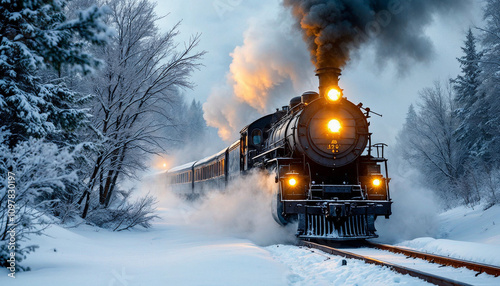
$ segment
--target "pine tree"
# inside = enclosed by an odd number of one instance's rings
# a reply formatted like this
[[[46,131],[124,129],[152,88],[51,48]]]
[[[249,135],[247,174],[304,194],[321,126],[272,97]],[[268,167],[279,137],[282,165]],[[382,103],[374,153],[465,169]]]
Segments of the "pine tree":
[[[479,64],[482,55],[477,50],[476,45],[477,41],[471,29],[469,29],[466,36],[462,50],[464,55],[458,59],[461,67],[461,74],[451,80],[455,93],[455,102],[456,104],[455,115],[459,123],[459,125],[455,133],[457,139],[465,147],[466,151],[463,155],[461,160],[465,162],[479,157],[484,159],[487,155],[482,146],[489,136],[489,132],[485,130],[483,124],[486,122],[487,108],[484,104],[484,94],[479,91],[481,70]]]
[[[408,109],[408,110],[405,122],[401,131],[399,132],[397,140],[398,144],[397,149],[401,154],[401,156],[411,164],[412,164],[418,155],[416,153],[416,148],[412,145],[415,143],[417,128],[418,130],[418,116],[416,112],[413,104],[411,104]]]
[[[59,80],[51,81],[44,81],[40,75],[52,69],[59,73],[66,68],[71,68],[86,73],[90,71],[97,65],[98,61],[82,49],[88,43],[104,43],[107,28],[99,19],[103,14],[103,10],[94,6],[84,11],[78,13],[77,19],[68,20],[65,15],[66,1],[41,0],[1,1],[0,6],[0,80],[0,128],[9,134],[8,144],[11,149],[20,141],[28,140],[29,137],[41,138],[61,131],[70,132],[85,116],[84,111],[72,108],[76,95]]]
[[[186,125],[190,127],[186,131],[186,140],[195,140],[198,138],[202,138],[206,129],[206,125],[205,121],[203,117],[203,112],[202,105],[200,102],[193,99],[189,108],[187,112],[187,120]]]
[[[484,12],[484,18],[486,23],[485,27],[480,29],[482,31],[481,42],[484,49],[483,55],[480,61],[480,65],[482,72],[480,76],[481,86],[478,88],[485,98],[483,104],[482,112],[484,120],[481,125],[482,132],[487,132],[488,136],[485,136],[481,149],[482,153],[487,154],[488,163],[491,169],[493,163],[498,166],[500,159],[500,88],[500,0],[488,0]]]
[[[461,48],[465,55],[457,59],[460,64],[462,73],[452,80],[453,86],[456,92],[456,100],[460,108],[463,108],[465,113],[476,101],[478,88],[480,83],[479,78],[480,71],[479,66],[479,61],[481,54],[476,49],[476,39],[471,30],[470,27],[466,35],[465,46]]]
[[[88,10],[75,13],[76,19],[66,19],[66,0],[2,0],[0,4],[0,178],[0,209],[6,210],[12,194],[8,192],[7,178],[15,178],[16,184],[15,204],[17,209],[15,219],[7,216],[7,212],[0,212],[0,266],[11,265],[7,260],[11,252],[6,243],[9,238],[8,233],[14,226],[16,230],[16,257],[17,263],[36,247],[24,245],[27,234],[40,234],[43,229],[42,217],[46,214],[53,214],[54,203],[63,201],[78,180],[73,166],[75,155],[75,140],[74,131],[88,115],[84,109],[75,106],[80,96],[68,88],[60,75],[65,71],[89,73],[99,62],[90,54],[83,50],[88,43],[100,44],[105,42],[108,29],[99,19],[105,11],[92,5]],[[28,269],[17,264],[15,269]]]

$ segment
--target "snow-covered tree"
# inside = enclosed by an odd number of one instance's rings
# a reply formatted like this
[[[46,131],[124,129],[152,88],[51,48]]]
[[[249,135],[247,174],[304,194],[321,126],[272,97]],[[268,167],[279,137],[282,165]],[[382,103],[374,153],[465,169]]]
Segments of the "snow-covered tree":
[[[77,72],[84,74],[92,70],[99,62],[91,55],[83,50],[87,44],[103,44],[106,40],[108,29],[99,19],[105,11],[94,6],[82,11],[73,11],[74,18],[66,18],[66,0],[27,0],[9,1],[0,1],[0,202],[0,209],[6,210],[15,204],[16,216],[12,217],[5,211],[0,212],[0,264],[5,266],[10,246],[3,243],[9,239],[7,232],[16,227],[16,249],[17,261],[34,248],[19,244],[24,243],[25,235],[31,233],[39,234],[44,224],[41,220],[43,214],[55,214],[55,206],[72,194],[78,181],[74,169],[74,155],[77,150],[77,139],[74,135],[75,129],[79,127],[87,117],[87,112],[76,104],[81,97],[68,87],[60,75],[63,70]],[[15,194],[9,193],[10,178],[15,180]]]
[[[481,55],[477,50],[476,45],[476,38],[469,27],[464,44],[462,48],[464,55],[457,59],[460,64],[462,72],[457,78],[451,80],[456,93],[455,101],[457,101],[459,108],[466,109],[463,111],[467,112],[477,99],[477,93],[480,82],[479,77],[480,71],[479,66],[479,62]]]
[[[197,101],[193,99],[189,108],[187,112],[186,120],[187,126],[188,124],[187,136],[186,136],[188,140],[193,140],[203,137],[204,133],[206,130],[206,123],[203,117],[203,111],[201,102]]]
[[[462,146],[456,139],[455,131],[457,127],[457,120],[454,114],[455,108],[451,88],[445,89],[440,83],[436,82],[433,88],[426,88],[421,91],[419,101],[416,110],[412,105],[410,106],[404,126],[398,137],[398,148],[403,157],[419,170],[425,178],[428,185],[437,189],[440,195],[444,198],[453,193],[452,188],[463,172],[460,162],[460,155],[463,150]]]
[[[482,147],[489,155],[489,160],[490,164],[495,164],[498,168],[500,160],[500,16],[500,0],[488,0],[484,12],[484,16],[486,24],[484,28],[479,28],[482,32],[481,42],[484,49],[480,64],[482,71],[480,78],[481,84],[479,88],[480,92],[485,94],[485,99],[482,104],[483,110],[487,110],[486,117],[480,128],[487,131],[490,135],[486,140]]]
[[[457,59],[461,65],[462,71],[456,78],[451,80],[455,91],[456,111],[456,115],[459,125],[456,131],[457,139],[465,146],[465,151],[462,155],[462,159],[463,163],[480,160],[490,160],[489,151],[484,149],[485,144],[491,137],[491,133],[486,124],[488,120],[488,111],[489,107],[485,99],[484,92],[479,91],[480,79],[481,70],[479,64],[482,54],[476,50],[476,39],[470,28],[466,34],[466,39],[462,48],[464,55]]]
[[[60,148],[56,144],[46,142],[42,139],[31,139],[22,141],[13,148],[9,148],[5,141],[8,133],[1,133],[0,138],[0,206],[2,212],[0,216],[0,266],[10,266],[7,260],[11,252],[16,253],[16,269],[26,269],[18,264],[30,252],[34,250],[36,246],[30,245],[26,238],[27,234],[41,234],[42,230],[49,224],[45,215],[54,213],[52,207],[59,202],[66,199],[64,195],[73,193],[68,189],[77,184],[78,178],[75,172],[68,167],[74,163],[72,151],[67,148]],[[9,231],[15,231],[15,241],[14,245],[9,245],[11,237]],[[13,208],[13,212],[7,211]]]
[[[109,0],[104,2],[112,11],[106,22],[117,31],[108,46],[96,49],[96,53],[105,60],[105,68],[94,75],[87,89],[95,94],[95,101],[92,109],[95,137],[99,142],[98,154],[93,159],[92,169],[89,171],[87,188],[80,201],[84,205],[81,217],[86,217],[94,194],[97,202],[101,207],[108,207],[118,188],[119,178],[134,177],[138,170],[143,170],[148,155],[162,151],[164,138],[161,134],[160,130],[172,124],[172,118],[166,107],[173,104],[178,98],[179,89],[192,87],[189,78],[192,71],[197,68],[203,52],[196,52],[195,49],[199,41],[199,36],[195,36],[180,49],[174,40],[179,33],[177,24],[165,33],[160,33],[156,23],[161,18],[154,13],[155,4],[146,0]]]
[[[33,137],[41,138],[51,133],[56,133],[61,131],[70,132],[85,115],[84,111],[71,108],[67,103],[75,100],[75,94],[60,81],[44,82],[40,76],[42,71],[52,69],[59,71],[64,68],[74,68],[85,73],[91,70],[98,63],[91,55],[83,51],[83,47],[88,43],[104,43],[107,29],[98,18],[103,15],[103,11],[95,6],[78,13],[77,19],[67,19],[64,12],[66,1],[42,0],[0,1],[0,16],[2,20],[0,24],[0,127],[9,132],[8,144],[11,149],[20,141]]]

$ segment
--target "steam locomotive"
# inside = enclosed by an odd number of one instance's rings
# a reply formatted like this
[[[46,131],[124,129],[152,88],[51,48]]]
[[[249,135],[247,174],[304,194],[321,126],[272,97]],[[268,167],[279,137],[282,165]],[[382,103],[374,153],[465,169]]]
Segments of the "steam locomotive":
[[[336,68],[322,68],[317,70],[319,81],[319,92],[305,92],[302,96],[291,99],[290,104],[275,112],[258,119],[241,130],[239,139],[227,148],[212,156],[170,169],[166,174],[173,190],[188,197],[195,197],[210,188],[223,188],[237,176],[256,168],[267,170],[275,174],[275,186],[273,191],[272,214],[277,223],[284,225],[294,221],[298,222],[297,237],[304,239],[348,240],[372,238],[377,237],[374,221],[379,215],[388,218],[391,214],[391,204],[387,163],[384,153],[385,144],[372,144],[368,120],[370,116],[370,108],[363,108],[361,103],[356,105],[346,99],[338,85],[340,70]]]

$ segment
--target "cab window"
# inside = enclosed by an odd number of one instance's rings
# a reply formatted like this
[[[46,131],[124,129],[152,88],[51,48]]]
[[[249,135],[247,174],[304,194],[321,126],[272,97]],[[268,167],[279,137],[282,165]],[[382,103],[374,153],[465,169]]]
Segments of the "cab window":
[[[261,145],[263,141],[262,131],[259,129],[254,129],[252,132],[252,137],[251,135],[253,145]]]

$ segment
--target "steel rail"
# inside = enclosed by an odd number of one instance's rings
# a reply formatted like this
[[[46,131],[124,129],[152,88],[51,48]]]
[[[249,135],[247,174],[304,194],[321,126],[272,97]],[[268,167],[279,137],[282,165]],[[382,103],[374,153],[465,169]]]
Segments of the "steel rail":
[[[356,254],[339,249],[324,245],[312,242],[306,241],[301,241],[299,245],[317,249],[327,253],[344,257],[349,258],[361,260],[367,263],[383,266],[385,266],[394,271],[403,274],[409,275],[423,280],[430,283],[440,286],[470,286],[472,285],[447,278],[439,276],[413,269],[391,263],[372,258],[365,256]]]
[[[496,277],[500,276],[500,267],[486,264],[479,263],[447,257],[438,255],[421,252],[417,251],[394,246],[383,244],[376,243],[366,241],[367,245],[371,247],[396,253],[402,254],[409,257],[422,259],[430,262],[447,266],[451,266],[457,268],[464,267],[474,271],[478,272],[478,274],[485,273],[492,275]]]

